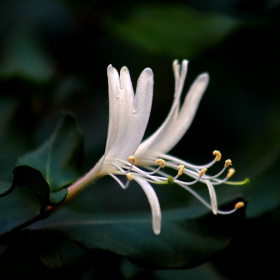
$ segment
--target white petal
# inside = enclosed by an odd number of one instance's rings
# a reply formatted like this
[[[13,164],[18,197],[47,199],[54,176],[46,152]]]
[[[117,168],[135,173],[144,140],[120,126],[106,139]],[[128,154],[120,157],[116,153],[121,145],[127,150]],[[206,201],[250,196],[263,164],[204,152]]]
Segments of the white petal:
[[[187,72],[188,62],[187,60],[183,60],[182,63],[182,67],[180,67],[180,65],[176,59],[173,63],[173,68],[175,80],[175,90],[174,99],[180,100],[180,97],[183,89],[186,76]],[[181,74],[180,72],[181,69]],[[174,103],[173,104],[174,106]]]
[[[153,92],[153,86],[154,82],[152,70],[148,68],[144,69],[139,78],[137,84],[136,92],[133,103],[131,111],[132,114],[128,129],[124,140],[122,141],[127,145],[125,148],[126,153],[128,153],[128,156],[133,155],[141,142],[143,138],[147,125],[150,115],[151,108],[152,104]]]
[[[118,73],[115,68],[112,67],[112,65],[109,65],[107,69],[109,98],[109,122],[107,138],[105,155],[106,154],[113,144],[117,134],[119,130],[119,124],[120,112],[119,103],[114,100],[120,95],[120,82]]]
[[[127,157],[134,154],[142,139],[145,131],[150,114],[153,91],[153,74],[151,69],[147,68],[142,72],[138,80],[136,93],[135,97],[128,69],[125,67],[121,68],[120,78],[115,68],[110,65],[108,69],[109,97],[109,124],[105,156],[107,158],[113,158],[115,157],[127,160]]]
[[[146,195],[150,205],[152,213],[152,222],[153,230],[156,235],[160,234],[161,228],[161,211],[160,206],[157,195],[151,185],[146,181],[140,178],[136,177],[134,179],[142,188]]]
[[[213,214],[217,215],[217,199],[214,187],[213,186],[209,180],[205,180],[205,182],[207,185],[209,192],[211,204]]]
[[[210,77],[206,73],[199,76],[192,85],[187,95],[180,111],[179,112],[180,101],[180,97],[186,73],[187,67],[187,62],[185,61],[183,65],[182,72],[180,77],[178,80],[178,73],[175,72],[179,70],[176,64],[173,65],[175,74],[176,83],[176,87],[177,91],[175,92],[174,99],[171,110],[168,115],[164,122],[156,132],[143,142],[141,144],[137,150],[135,156],[141,159],[141,157],[147,150],[160,152],[161,153],[165,153],[172,149],[182,137],[184,135],[191,124],[197,110],[200,101],[207,86]]]

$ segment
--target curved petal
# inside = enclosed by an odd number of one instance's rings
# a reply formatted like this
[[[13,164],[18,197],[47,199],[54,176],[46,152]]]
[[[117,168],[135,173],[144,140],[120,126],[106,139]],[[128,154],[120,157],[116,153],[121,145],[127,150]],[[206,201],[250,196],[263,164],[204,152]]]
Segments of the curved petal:
[[[151,185],[146,181],[138,177],[135,177],[134,179],[142,188],[146,195],[150,205],[152,213],[152,224],[153,230],[156,235],[160,234],[161,228],[161,211],[160,206],[157,195]]]
[[[122,68],[119,76],[118,71],[110,65],[107,71],[108,75],[109,93],[109,124],[106,148],[105,153],[105,158],[113,158],[115,157],[126,160],[129,156],[134,154],[142,139],[145,131],[150,114],[153,91],[153,73],[151,69],[147,68],[142,72],[138,80],[137,88],[135,97],[128,69],[125,67]]]
[[[178,74],[179,69],[176,60],[173,65],[175,77],[175,92],[172,107],[166,119],[156,132],[143,142],[141,143],[136,152],[135,156],[141,160],[141,157],[147,150],[160,152],[161,153],[165,153],[172,149],[187,131],[191,124],[197,110],[199,103],[208,84],[209,78],[208,74],[203,74],[199,75],[192,85],[185,99],[181,109],[179,110],[180,102],[180,98],[186,74],[187,66],[187,61],[183,61],[181,75]]]

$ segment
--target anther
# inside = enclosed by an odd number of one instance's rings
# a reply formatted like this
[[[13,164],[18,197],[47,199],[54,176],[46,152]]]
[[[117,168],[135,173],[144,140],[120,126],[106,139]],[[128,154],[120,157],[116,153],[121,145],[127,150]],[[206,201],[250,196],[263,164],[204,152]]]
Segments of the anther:
[[[236,203],[234,208],[237,209],[241,208],[245,206],[244,202],[239,202],[237,203]]]
[[[155,163],[158,165],[160,164],[162,169],[163,168],[165,167],[165,160],[161,159],[157,159]]]
[[[199,173],[199,177],[201,177],[207,172],[207,168],[203,168]]]
[[[228,171],[228,173],[226,177],[228,178],[228,179],[232,177],[232,176],[235,172],[235,169],[234,168],[230,168]]]
[[[228,168],[231,164],[232,166],[232,161],[229,159],[228,158],[225,162],[225,167]]]
[[[216,161],[220,161],[222,156],[223,155],[219,152],[221,151],[216,150],[214,152],[213,150],[213,155],[216,156]]]
[[[184,169],[185,169],[184,165],[179,165],[178,167],[178,171],[177,175],[173,178],[175,180],[184,173]]]
[[[127,180],[132,181],[133,179],[132,174],[130,172],[126,174],[126,176]]]
[[[179,165],[178,167],[179,171],[178,172],[178,176],[181,176],[183,173],[185,168],[184,165]]]
[[[134,165],[136,165],[136,160],[135,156],[129,156],[128,159],[128,161],[132,163]]]

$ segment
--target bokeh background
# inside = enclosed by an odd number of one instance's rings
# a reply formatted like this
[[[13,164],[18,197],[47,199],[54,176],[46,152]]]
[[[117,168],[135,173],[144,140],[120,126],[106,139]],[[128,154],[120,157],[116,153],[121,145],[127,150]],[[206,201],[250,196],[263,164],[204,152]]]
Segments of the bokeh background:
[[[278,251],[280,192],[279,180],[280,130],[280,85],[279,80],[280,50],[280,1],[266,0],[251,1],[247,0],[146,1],[44,0],[0,0],[0,141],[1,155],[0,168],[2,180],[12,180],[12,170],[19,156],[33,149],[45,141],[54,129],[61,111],[73,112],[77,117],[85,135],[84,172],[90,169],[102,155],[105,149],[108,120],[108,101],[106,68],[110,64],[119,69],[123,66],[128,66],[134,85],[143,68],[149,67],[154,71],[155,79],[153,108],[147,131],[147,137],[161,124],[170,109],[174,88],[172,65],[173,59],[188,59],[190,63],[184,91],[186,92],[197,75],[203,72],[210,73],[210,82],[191,127],[184,137],[171,153],[190,162],[199,164],[212,160],[212,150],[219,149],[225,157],[232,159],[236,172],[234,179],[239,180],[249,177],[252,183],[240,191],[249,201],[246,214],[247,219],[229,248],[210,262],[194,269],[173,271],[151,271],[138,268],[124,259],[117,259],[121,266],[119,279],[223,279],[248,278],[257,275],[272,275],[277,269],[278,260],[272,257],[272,252]],[[173,198],[167,197],[158,189],[164,209],[181,203],[182,190],[174,190]],[[109,208],[116,195],[122,196],[118,185],[112,182],[106,191],[108,196],[99,202]],[[121,198],[129,201],[129,195],[136,199],[135,204],[142,204],[137,201],[138,190],[132,191]],[[79,279],[91,279],[89,275],[97,275],[98,268]],[[97,263],[102,267],[103,262],[92,257],[92,266]],[[105,261],[118,257],[105,255],[101,260]],[[94,196],[94,185],[87,193]],[[213,174],[220,169],[219,165],[213,168]],[[102,189],[102,180],[96,188]]]

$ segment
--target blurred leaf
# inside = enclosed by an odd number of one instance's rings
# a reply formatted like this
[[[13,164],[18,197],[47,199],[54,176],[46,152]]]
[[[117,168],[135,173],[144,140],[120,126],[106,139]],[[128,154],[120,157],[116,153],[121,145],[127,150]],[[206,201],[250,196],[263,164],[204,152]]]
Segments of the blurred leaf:
[[[119,13],[109,21],[109,28],[112,33],[131,43],[152,53],[166,55],[174,57],[185,57],[192,58],[199,55],[208,49],[218,44],[231,32],[240,25],[240,21],[221,15],[195,11],[187,6],[178,4],[174,5],[171,4],[153,3],[137,5],[126,11],[127,14],[125,19],[118,17]],[[124,10],[122,10],[122,15],[124,14]]]
[[[0,136],[1,158],[0,167],[1,179],[11,181],[12,179],[12,173],[11,171],[15,164],[15,162],[19,155],[31,148],[33,143],[30,129],[33,125],[30,121],[29,117],[30,113],[28,105],[26,104],[27,98],[21,99],[17,97],[10,96],[8,97],[2,97],[0,101]]]
[[[280,197],[279,178],[279,174],[271,177],[266,177],[256,180],[251,181],[250,187],[244,188],[243,192],[245,196],[249,198],[250,202],[248,204],[248,208],[246,212],[246,217],[253,219],[268,213],[280,207]]]
[[[244,211],[240,211],[228,216],[214,216],[211,212],[207,215],[189,218],[184,209],[180,209],[163,211],[163,217],[162,232],[158,237],[152,233],[150,213],[124,214],[105,214],[83,213],[64,208],[58,211],[46,220],[31,226],[32,229],[43,230],[47,229],[65,238],[69,238],[78,243],[82,246],[89,249],[106,249],[118,254],[128,257],[132,262],[138,265],[150,268],[163,268],[194,267],[206,261],[216,253],[224,249],[230,242],[236,230],[239,226],[244,217]]]
[[[9,78],[12,76],[19,76],[40,82],[43,82],[50,79],[53,71],[51,62],[48,58],[40,42],[40,37],[38,32],[35,27],[22,25],[24,26],[17,26],[9,35],[4,43],[4,62],[0,66],[0,76]]]
[[[39,260],[38,256],[38,252],[33,241],[31,231],[23,230],[17,234],[12,238],[10,243],[0,258],[0,268],[3,275],[8,275],[13,279],[46,279],[47,273],[46,269],[40,272],[42,269],[42,265]]]
[[[8,182],[0,182],[0,197],[6,195],[12,188],[12,184]]]
[[[155,271],[154,273],[156,277],[155,279],[162,280],[170,280],[181,279],[202,280],[224,280],[224,277],[219,273],[215,267],[209,263],[200,266],[199,267],[187,270],[163,270]]]
[[[45,245],[39,248],[38,249],[41,262],[47,267],[51,269],[55,269],[59,268],[63,266],[61,252],[61,248],[56,244],[43,244]]]
[[[52,136],[39,148],[19,158],[17,165],[28,165],[39,170],[43,175],[50,187],[52,193],[60,190],[74,181],[79,177],[79,168],[81,160],[83,148],[83,134],[79,125],[75,117],[69,114],[63,114]]]

